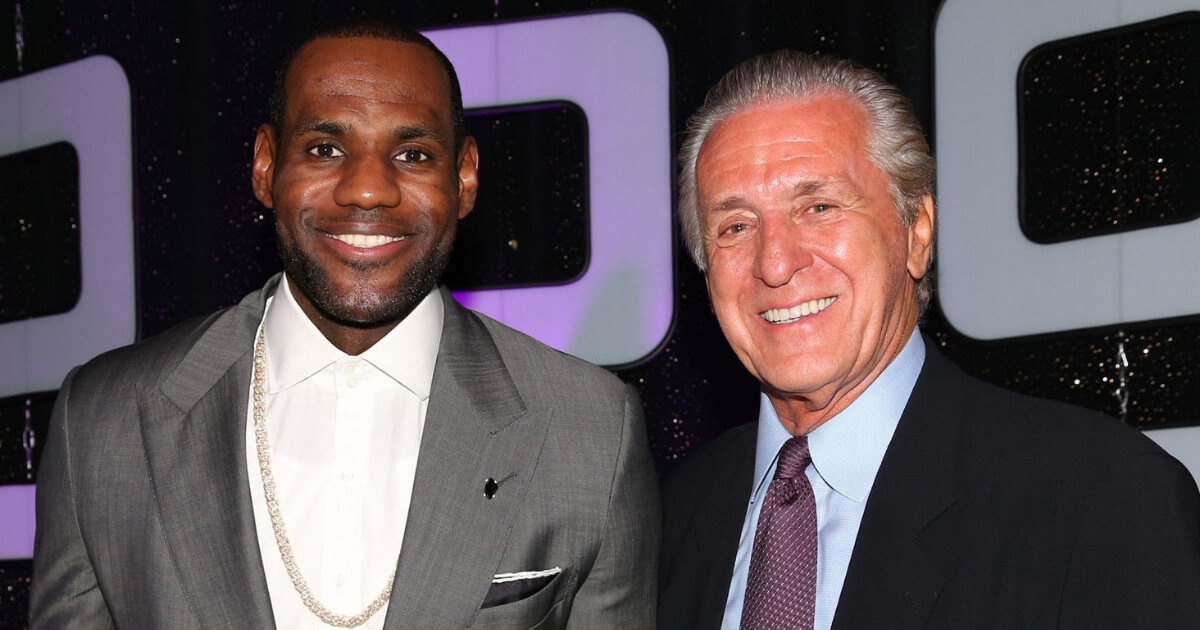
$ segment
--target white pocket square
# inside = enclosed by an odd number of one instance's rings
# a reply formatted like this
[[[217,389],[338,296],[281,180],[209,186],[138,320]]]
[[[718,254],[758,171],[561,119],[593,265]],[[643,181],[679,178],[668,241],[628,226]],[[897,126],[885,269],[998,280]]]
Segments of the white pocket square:
[[[494,584],[549,577],[562,573],[562,569],[558,567],[537,571],[524,571],[520,572],[496,574],[491,582]]]
[[[562,570],[559,566],[551,569],[536,571],[527,571],[511,573],[503,573],[495,575],[481,606],[485,609],[526,599],[540,592],[556,579]]]

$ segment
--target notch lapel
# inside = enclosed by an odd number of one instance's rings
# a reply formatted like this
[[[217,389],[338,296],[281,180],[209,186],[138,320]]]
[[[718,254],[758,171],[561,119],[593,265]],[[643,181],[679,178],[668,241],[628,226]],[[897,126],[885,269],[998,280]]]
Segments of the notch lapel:
[[[713,513],[720,516],[713,519],[711,536],[695,537],[692,553],[702,564],[696,572],[698,591],[711,594],[696,603],[698,618],[706,628],[718,629],[723,620],[746,511],[754,486],[754,457],[756,431],[746,430],[743,438],[749,449],[739,449],[736,455],[739,459],[727,481],[715,480],[711,492],[716,505]],[[697,528],[704,528],[702,524],[697,523]]]
[[[883,460],[868,501],[834,619],[833,630],[865,630],[884,627],[896,630],[914,630],[925,627],[945,583],[939,559],[953,554],[953,540],[943,533],[955,529],[940,526],[952,522],[957,498],[956,462],[962,387],[953,387],[954,367],[926,338],[926,361]]]
[[[696,479],[685,488],[674,487],[671,492],[688,495],[686,500],[675,500],[688,506],[686,514],[673,505],[667,511],[669,520],[664,527],[665,537],[676,537],[684,541],[676,547],[664,542],[663,569],[671,574],[661,576],[670,586],[660,594],[660,614],[665,627],[717,630],[722,624],[747,507],[753,490],[757,423],[749,423],[719,436],[698,467],[694,465],[688,476]]]
[[[256,535],[245,461],[245,435],[253,337],[260,321],[266,296],[274,292],[278,275],[264,289],[247,297],[238,306],[219,314],[159,390],[138,391],[138,401],[141,432],[155,497],[170,554],[190,607],[202,628],[252,627],[273,629],[274,623]]]
[[[481,320],[456,303],[444,288],[445,319],[422,440],[405,534],[385,624],[388,629],[467,626],[478,611],[500,561],[538,459],[550,422],[549,410],[527,409],[509,374],[491,336]],[[484,484],[489,477],[501,483],[491,500],[485,496]]]

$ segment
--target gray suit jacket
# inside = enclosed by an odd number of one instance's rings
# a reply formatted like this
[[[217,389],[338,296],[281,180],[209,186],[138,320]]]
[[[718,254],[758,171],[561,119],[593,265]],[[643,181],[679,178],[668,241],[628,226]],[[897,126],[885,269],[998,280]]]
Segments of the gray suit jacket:
[[[462,309],[444,289],[445,318],[406,529],[385,628],[653,628],[660,520],[656,483],[637,395],[606,371],[555,351],[488,318]],[[67,376],[58,398],[39,475],[31,620],[33,628],[273,628],[274,624],[260,553],[279,553],[258,547],[250,499],[244,441],[253,337],[278,277],[234,307],[97,358]],[[561,567],[562,572],[546,585],[530,584],[496,605],[495,574]],[[488,477],[502,482],[492,499],[482,490]]]

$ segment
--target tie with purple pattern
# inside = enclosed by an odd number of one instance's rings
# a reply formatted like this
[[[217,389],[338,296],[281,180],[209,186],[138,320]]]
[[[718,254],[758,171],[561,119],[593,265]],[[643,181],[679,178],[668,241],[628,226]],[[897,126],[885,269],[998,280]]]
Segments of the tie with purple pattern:
[[[781,449],[775,475],[767,490],[757,525],[748,577],[740,626],[740,630],[809,630],[813,629],[816,588],[817,548],[817,524],[814,494],[804,471],[811,459],[806,436],[790,438]]]

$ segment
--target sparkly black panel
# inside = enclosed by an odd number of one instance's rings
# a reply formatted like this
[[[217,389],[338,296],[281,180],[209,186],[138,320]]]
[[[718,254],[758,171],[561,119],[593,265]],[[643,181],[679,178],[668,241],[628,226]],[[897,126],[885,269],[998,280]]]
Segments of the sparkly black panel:
[[[1025,58],[1020,72],[1021,224],[1026,235],[1035,242],[1051,243],[1190,220],[1200,216],[1200,175],[1196,167],[1200,143],[1200,122],[1194,114],[1194,104],[1200,100],[1200,12],[1188,13],[1039,46]]]
[[[588,264],[587,122],[583,110],[571,103],[557,102],[503,109],[467,111],[466,118],[468,130],[480,147],[480,188],[474,211],[459,223],[455,250],[444,281],[454,289],[469,289],[558,284],[572,281],[582,275]]]
[[[32,560],[0,560],[0,628],[7,630],[24,630],[28,628],[26,614],[32,571]]]
[[[80,244],[78,227],[79,213],[79,174],[78,157],[74,148],[66,142],[59,142],[0,157],[0,323],[67,312],[76,304],[81,290]]]

